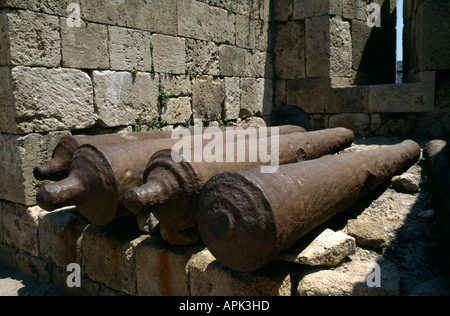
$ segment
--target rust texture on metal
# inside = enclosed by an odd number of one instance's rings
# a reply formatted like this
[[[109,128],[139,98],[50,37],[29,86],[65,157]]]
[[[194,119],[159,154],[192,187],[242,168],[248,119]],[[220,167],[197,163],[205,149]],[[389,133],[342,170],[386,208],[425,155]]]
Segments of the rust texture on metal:
[[[183,231],[196,226],[197,222],[197,200],[203,185],[212,177],[220,173],[232,170],[247,170],[270,164],[270,161],[263,160],[258,155],[255,160],[250,161],[248,158],[240,163],[237,156],[242,153],[243,147],[248,154],[250,143],[246,140],[233,143],[240,150],[233,150],[233,160],[226,159],[226,151],[229,150],[230,142],[223,142],[223,158],[220,162],[204,160],[200,161],[187,160],[181,155],[177,162],[172,159],[173,155],[178,155],[171,150],[165,150],[155,153],[151,159],[144,174],[144,185],[128,190],[124,197],[124,204],[129,210],[139,216],[146,216],[150,211],[157,218],[162,226],[174,231]],[[285,134],[278,137],[279,159],[278,163],[282,165],[299,161],[314,159],[327,154],[335,153],[351,145],[354,140],[354,132],[345,128],[333,128],[313,132]],[[270,148],[271,137],[261,138],[259,148]]]
[[[160,139],[149,139],[96,145],[86,144],[79,146],[75,151],[71,160],[70,170],[68,176],[60,181],[44,185],[39,188],[36,197],[38,205],[49,212],[62,207],[75,205],[80,213],[91,222],[98,225],[106,225],[115,219],[129,213],[122,203],[124,191],[143,184],[143,175],[149,159],[155,153],[161,150],[170,148],[177,143],[179,139],[164,138]],[[296,126],[279,127],[281,132],[301,131],[303,128]]]
[[[228,172],[215,176],[206,183],[199,198],[198,215],[198,229],[205,244],[218,261],[231,269],[244,272],[254,271],[264,266],[271,261],[281,252],[289,248],[307,233],[330,219],[338,213],[344,211],[369,192],[398,173],[409,167],[417,161],[420,154],[420,146],[412,141],[406,141],[398,145],[361,152],[353,152],[336,155],[329,155],[313,160],[280,166],[275,174],[261,174],[258,169]]]
[[[432,199],[432,203],[436,219],[440,242],[445,265],[448,271],[450,271],[450,202],[449,198],[450,194],[450,147],[445,140],[432,140],[424,148],[424,156],[426,160],[428,169],[430,188]]]
[[[76,149],[85,144],[98,145],[102,145],[114,143],[118,143],[151,139],[156,139],[171,138],[172,131],[148,131],[148,132],[96,135],[70,135],[62,137],[55,148],[52,154],[52,159],[45,163],[39,166],[36,166],[33,171],[34,177],[38,180],[45,180],[58,181],[67,178],[71,160]],[[303,128],[298,126],[286,125],[281,127],[283,133],[292,132],[307,131]],[[193,128],[188,129],[193,131]]]
[[[84,144],[99,145],[114,143],[119,143],[131,141],[135,141],[149,139],[171,138],[171,131],[148,131],[148,132],[98,135],[74,135],[76,136],[69,135],[62,137],[57,144],[52,154],[52,159],[45,163],[39,166],[36,166],[33,171],[34,177],[38,180],[45,180],[58,181],[67,177],[70,166],[70,163],[76,149]]]

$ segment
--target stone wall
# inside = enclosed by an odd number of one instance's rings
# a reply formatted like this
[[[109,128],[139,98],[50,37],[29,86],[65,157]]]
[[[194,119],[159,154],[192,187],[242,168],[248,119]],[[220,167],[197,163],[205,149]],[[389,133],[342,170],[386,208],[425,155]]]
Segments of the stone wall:
[[[435,101],[433,110],[420,115],[410,115],[405,118],[412,122],[417,122],[414,128],[434,137],[449,137],[450,133],[450,58],[448,52],[450,49],[450,40],[448,35],[448,31],[450,27],[450,21],[448,17],[450,14],[450,3],[444,0],[428,1],[421,1],[413,0],[404,2],[404,60],[403,65],[404,71],[403,82],[415,82],[423,73],[427,73],[435,79]]]
[[[270,49],[270,1],[244,1],[238,4],[225,4],[219,1],[148,1],[144,4],[119,1],[3,1],[0,21],[2,32],[0,51],[1,81],[7,97],[2,101],[0,131],[11,134],[46,133],[55,131],[88,129],[97,126],[105,128],[160,126],[183,124],[187,125],[195,120],[234,121],[254,116],[267,116],[271,111],[273,69]]]
[[[274,3],[274,20],[276,25],[275,58],[275,88],[276,104],[298,107],[310,117],[312,129],[342,126],[352,129],[360,136],[441,137],[448,135],[448,96],[444,102],[440,91],[448,88],[446,72],[434,71],[446,69],[446,48],[449,42],[444,34],[448,28],[448,19],[444,18],[448,3],[444,1],[442,10],[435,1],[420,1],[419,9],[413,10],[409,1],[405,5],[405,57],[407,80],[402,84],[395,84],[397,0],[343,0],[322,0],[316,1],[284,0]],[[372,2],[380,6],[381,27],[370,27],[367,23],[369,16],[366,6]],[[433,24],[410,23],[412,15],[416,21],[423,19],[426,12]],[[410,65],[415,59],[420,61],[415,67]],[[435,94],[435,87],[443,85]],[[434,68],[428,65],[434,61]]]

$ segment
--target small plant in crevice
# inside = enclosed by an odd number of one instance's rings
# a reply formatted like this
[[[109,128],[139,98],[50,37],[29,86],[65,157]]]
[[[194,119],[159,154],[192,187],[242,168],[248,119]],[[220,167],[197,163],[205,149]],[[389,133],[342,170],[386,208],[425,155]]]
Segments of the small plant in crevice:
[[[173,68],[172,68],[164,73],[169,76],[174,76],[175,71],[174,70]]]
[[[189,73],[189,77],[191,81],[196,80],[198,77],[199,76],[195,73]]]
[[[150,42],[149,46],[151,54],[152,52],[152,55],[154,50],[154,46],[153,42]]]
[[[155,65],[153,60],[153,56],[154,46],[153,42],[150,42],[149,46],[150,50],[150,57],[152,61],[151,62],[151,68],[150,72],[151,74],[155,74],[156,73],[155,70]]]
[[[205,118],[203,122],[205,127],[210,126],[213,121],[217,121],[219,126],[226,126],[232,124],[232,122],[226,119],[222,119],[220,114],[215,110],[209,111],[208,109],[205,113]]]
[[[159,84],[159,99],[161,106],[166,106],[168,101],[170,97],[170,95],[165,88],[163,83],[161,81]]]
[[[133,124],[132,126],[133,132],[140,132],[144,130],[143,127],[147,127],[146,130],[151,129],[161,129],[161,128],[166,126],[167,124],[166,120],[154,119],[149,121],[145,120],[137,119]]]
[[[231,5],[227,7],[227,11],[228,15],[234,14],[235,12],[235,8]]]
[[[133,67],[130,71],[130,73],[133,74],[131,75],[135,77],[138,73],[139,72],[137,68]]]
[[[192,121],[190,117],[189,119],[188,119],[183,123],[180,125],[186,128],[188,128],[192,125]]]
[[[151,68],[150,73],[154,75],[156,73],[155,69],[155,65],[153,61],[151,63]]]

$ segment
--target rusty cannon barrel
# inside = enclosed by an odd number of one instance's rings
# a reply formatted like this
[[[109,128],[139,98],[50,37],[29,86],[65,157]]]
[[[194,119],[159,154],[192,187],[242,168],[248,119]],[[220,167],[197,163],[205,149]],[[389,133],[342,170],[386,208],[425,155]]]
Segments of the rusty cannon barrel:
[[[246,170],[264,166],[270,167],[273,162],[258,155],[255,159],[239,159],[239,155],[249,151],[252,142],[240,141],[231,144],[233,149],[230,154],[230,142],[226,142],[221,145],[222,157],[220,161],[209,159],[204,159],[200,161],[194,161],[185,157],[172,150],[165,150],[155,153],[151,158],[144,174],[144,185],[128,190],[124,196],[124,204],[132,212],[138,215],[152,213],[159,221],[161,228],[170,231],[184,231],[197,226],[197,199],[203,185],[212,177],[222,172],[233,170]],[[354,131],[344,128],[334,128],[318,131],[302,133],[281,134],[277,140],[279,154],[276,169],[279,165],[318,158],[326,154],[335,153],[351,145],[354,140]],[[261,138],[257,151],[265,150],[272,145],[272,138]],[[271,173],[269,167],[266,172]],[[237,150],[233,150],[236,144]]]
[[[34,177],[38,180],[47,180],[58,181],[67,177],[73,155],[76,149],[84,144],[99,145],[114,143],[119,143],[131,141],[135,141],[149,139],[154,139],[171,138],[171,131],[148,131],[148,132],[116,134],[94,135],[68,135],[61,138],[58,142],[52,154],[52,159],[45,163],[35,167],[33,171]]]
[[[307,233],[330,219],[338,213],[347,209],[367,193],[399,172],[415,163],[420,155],[420,146],[412,141],[406,141],[400,144],[385,148],[322,157],[314,160],[280,166],[275,174],[261,174],[258,169],[227,172],[214,177],[205,184],[199,199],[198,216],[198,227],[200,235],[207,247],[219,262],[231,269],[243,272],[255,271],[269,263],[281,252],[289,248]]]
[[[39,206],[45,210],[52,211],[62,207],[75,205],[80,213],[91,222],[98,225],[106,225],[115,219],[129,213],[123,205],[122,200],[125,191],[142,184],[144,171],[151,156],[158,151],[170,148],[177,143],[179,139],[164,138],[166,139],[156,139],[104,144],[100,145],[84,144],[76,149],[71,160],[70,172],[67,177],[57,182],[41,186],[37,192],[36,200]],[[305,131],[300,126],[283,126],[276,129],[283,133],[289,133],[293,131]],[[199,129],[208,134],[208,130]],[[192,147],[195,141],[192,140]]]
[[[439,236],[446,269],[450,272],[450,202],[449,198],[450,194],[450,147],[445,140],[432,140],[424,148],[424,157],[426,160],[428,169],[430,185],[430,189],[432,197],[432,203],[436,219]]]
[[[68,135],[61,138],[55,148],[52,154],[52,159],[42,165],[35,167],[33,171],[34,177],[38,180],[47,180],[58,181],[67,178],[71,160],[76,149],[84,144],[101,145],[151,139],[158,139],[171,138],[172,131],[149,131],[147,132],[99,135]],[[289,125],[281,126],[281,133],[306,131],[305,129],[299,126]],[[188,129],[193,131],[193,128]]]

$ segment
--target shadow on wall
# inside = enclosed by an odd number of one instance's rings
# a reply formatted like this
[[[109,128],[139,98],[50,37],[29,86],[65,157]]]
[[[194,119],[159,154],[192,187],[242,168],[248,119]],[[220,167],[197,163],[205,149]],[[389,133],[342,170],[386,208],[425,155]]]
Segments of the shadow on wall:
[[[284,105],[274,108],[270,117],[270,126],[292,125],[296,125],[300,126],[304,128],[308,131],[310,131],[310,120],[307,114],[302,110],[295,106]]]
[[[352,23],[353,68],[357,73],[353,84],[357,85],[395,84],[396,80],[396,42],[397,0],[385,0],[380,8],[381,20],[381,27],[369,27],[366,22],[354,20]],[[395,3],[395,9],[391,10]]]

